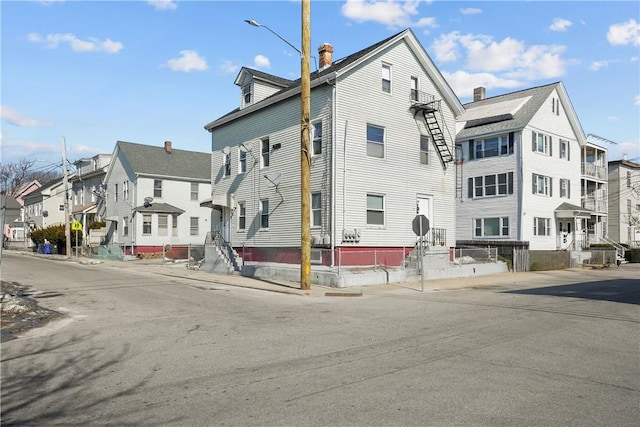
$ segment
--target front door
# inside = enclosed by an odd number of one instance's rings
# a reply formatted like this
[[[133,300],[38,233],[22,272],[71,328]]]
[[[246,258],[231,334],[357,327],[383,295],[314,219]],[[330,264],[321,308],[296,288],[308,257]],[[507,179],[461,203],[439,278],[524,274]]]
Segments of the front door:
[[[429,225],[432,229],[433,225],[432,216],[432,196],[422,195],[417,195],[416,208],[416,215],[422,215],[426,216],[429,220]],[[432,234],[428,232],[425,236],[425,240]]]

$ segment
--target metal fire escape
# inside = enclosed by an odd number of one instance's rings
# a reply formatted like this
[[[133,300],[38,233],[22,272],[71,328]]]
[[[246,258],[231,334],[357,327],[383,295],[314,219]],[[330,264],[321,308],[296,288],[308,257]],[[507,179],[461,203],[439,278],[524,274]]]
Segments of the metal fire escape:
[[[448,164],[454,162],[454,157],[449,146],[446,141],[440,122],[445,126],[444,117],[440,105],[442,100],[436,100],[434,96],[417,90],[411,90],[411,107],[414,111],[414,116],[421,112],[426,126],[432,138],[433,143],[438,153],[443,169],[447,168]],[[440,121],[438,119],[437,113],[439,113]]]

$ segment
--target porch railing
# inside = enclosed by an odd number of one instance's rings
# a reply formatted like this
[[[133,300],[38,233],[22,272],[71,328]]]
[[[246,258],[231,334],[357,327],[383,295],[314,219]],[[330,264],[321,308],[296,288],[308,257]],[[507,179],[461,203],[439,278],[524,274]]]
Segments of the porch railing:
[[[594,177],[600,179],[606,180],[608,176],[608,172],[606,167],[600,166],[593,163],[583,162],[582,165],[582,175]]]

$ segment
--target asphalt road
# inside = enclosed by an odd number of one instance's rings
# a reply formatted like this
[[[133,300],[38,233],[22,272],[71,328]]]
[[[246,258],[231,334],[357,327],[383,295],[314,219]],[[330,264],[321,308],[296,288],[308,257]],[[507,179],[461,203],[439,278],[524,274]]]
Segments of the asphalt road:
[[[556,282],[552,273],[525,276],[512,275],[514,280],[422,293],[408,287],[367,287],[360,298],[290,295],[223,285],[204,285],[200,281],[109,264],[85,265],[3,253],[2,279],[20,282],[46,293],[40,304],[67,314],[65,318],[2,345],[2,425],[139,426],[515,426],[639,426],[640,412],[640,264],[605,270],[566,273]]]

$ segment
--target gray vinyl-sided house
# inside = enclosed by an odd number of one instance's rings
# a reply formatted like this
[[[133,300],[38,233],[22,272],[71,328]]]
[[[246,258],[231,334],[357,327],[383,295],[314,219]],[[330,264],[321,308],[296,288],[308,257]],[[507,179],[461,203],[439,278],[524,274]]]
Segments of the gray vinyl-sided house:
[[[609,237],[614,241],[632,248],[640,248],[640,164],[625,158],[621,160],[613,161],[608,163],[609,205]]]
[[[385,258],[386,264],[399,266],[416,244],[417,238],[411,223],[418,213],[429,218],[430,230],[425,238],[431,250],[446,250],[455,244],[455,171],[453,155],[456,117],[463,113],[463,107],[412,31],[407,29],[349,56],[333,61],[334,46],[325,42],[319,49],[319,69],[311,74],[310,146],[312,263],[328,266],[371,265]],[[211,198],[204,203],[216,211],[211,230],[215,241],[232,248],[246,261],[300,264],[300,212],[300,80],[288,80],[243,67],[234,82],[240,87],[240,107],[204,126],[212,135]]]
[[[165,141],[163,146],[155,146],[117,141],[105,178],[100,196],[105,199],[108,243],[122,247],[125,254],[136,255],[147,252],[161,252],[164,245],[181,245],[194,244],[203,245],[210,227],[211,209],[200,207],[200,201],[211,193],[210,171],[211,157],[210,153],[173,149],[171,141]]]
[[[74,162],[76,169],[74,173],[69,179],[69,184],[71,191],[71,211],[73,218],[82,224],[83,242],[89,244],[89,228],[92,223],[96,221],[103,221],[105,216],[106,204],[106,200],[100,197],[102,186],[111,157],[109,154],[98,154],[94,156],[80,159]]]
[[[601,186],[607,182],[597,175],[596,164],[606,158],[606,150],[588,143],[565,88],[561,81],[486,99],[484,87],[474,90],[474,101],[464,105],[466,111],[458,122],[457,143],[458,147],[459,195],[457,210],[457,238],[461,241],[526,241],[532,250],[550,250],[581,249],[603,237],[606,223],[606,204],[600,204],[607,189]]]

